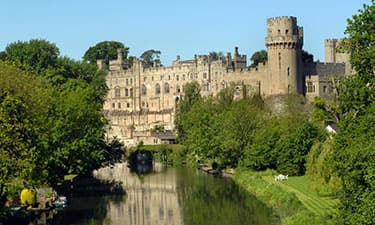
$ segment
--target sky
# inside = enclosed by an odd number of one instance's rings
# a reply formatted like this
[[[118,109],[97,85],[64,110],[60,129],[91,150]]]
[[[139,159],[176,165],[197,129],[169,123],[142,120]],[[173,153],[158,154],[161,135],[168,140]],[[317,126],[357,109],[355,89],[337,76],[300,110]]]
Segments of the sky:
[[[267,18],[281,16],[292,16],[297,17],[297,23],[304,28],[304,49],[313,54],[315,60],[324,61],[324,40],[328,38],[339,38],[344,37],[344,32],[349,18],[363,8],[363,4],[370,4],[370,0],[312,0],[308,1],[298,0],[210,0],[93,0],[1,0],[0,27],[0,51],[4,51],[8,44],[18,41],[28,41],[32,39],[42,39],[55,43],[60,50],[61,55],[80,60],[88,48],[102,41],[119,41],[129,48],[129,55],[138,57],[146,50],[153,49],[161,51],[161,60],[164,65],[171,65],[171,61],[178,55],[184,60],[193,58],[195,54],[206,54],[212,51],[233,52],[235,45],[239,47],[240,54],[248,54],[248,60],[254,52],[265,49],[266,23]]]

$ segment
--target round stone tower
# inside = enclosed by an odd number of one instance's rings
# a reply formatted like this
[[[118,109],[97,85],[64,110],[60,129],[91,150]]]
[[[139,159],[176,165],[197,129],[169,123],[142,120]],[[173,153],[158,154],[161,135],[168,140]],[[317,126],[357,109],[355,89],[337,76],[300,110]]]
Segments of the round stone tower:
[[[296,17],[276,17],[274,18],[268,18],[267,23],[267,32],[266,43],[268,54],[268,61],[269,91],[270,94],[280,94],[295,93],[304,94],[304,86],[302,58],[303,34],[303,28],[297,26],[297,21]]]

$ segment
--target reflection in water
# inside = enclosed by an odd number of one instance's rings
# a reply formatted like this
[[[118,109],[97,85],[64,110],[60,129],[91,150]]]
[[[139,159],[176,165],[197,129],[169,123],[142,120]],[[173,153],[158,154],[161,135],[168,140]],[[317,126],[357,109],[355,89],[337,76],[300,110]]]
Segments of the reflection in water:
[[[169,170],[164,173],[156,173],[146,176],[139,177],[135,174],[131,174],[129,168],[124,164],[118,164],[111,168],[104,168],[95,172],[95,177],[103,179],[113,179],[121,182],[127,193],[126,201],[119,203],[109,202],[107,210],[107,218],[109,218],[111,225],[121,225],[125,224],[134,225],[143,225],[174,224],[176,225],[183,224],[176,189],[176,175],[173,170]]]
[[[53,219],[47,219],[40,223],[34,224],[53,225],[171,225],[271,225],[280,224],[280,219],[268,208],[229,179],[219,178],[204,174],[198,170],[185,168],[172,168],[164,169],[156,163],[156,172],[145,175],[132,174],[124,162],[94,171],[94,176],[100,180],[120,182],[121,187],[126,190],[126,195],[109,194],[99,190],[108,190],[108,186],[94,179],[88,180],[82,180],[80,184],[75,185],[75,191],[69,199],[69,204],[67,208],[53,215]],[[109,182],[105,184],[113,184],[113,182]],[[110,188],[116,187],[111,185]]]
[[[148,224],[157,225],[172,224],[177,225],[181,224],[190,225],[208,224],[217,225],[225,224],[236,225],[261,225],[280,224],[279,220],[269,208],[252,196],[248,195],[245,191],[229,179],[217,178],[204,174],[197,170],[185,168],[169,168],[160,173],[155,173],[145,176],[138,177],[136,174],[130,174],[129,168],[124,164],[118,164],[112,168],[103,168],[96,172],[96,177],[103,179],[113,179],[117,181],[121,181],[127,192],[127,197],[125,202],[109,202],[107,209],[107,219],[114,225],[120,224],[139,225],[144,225]]]

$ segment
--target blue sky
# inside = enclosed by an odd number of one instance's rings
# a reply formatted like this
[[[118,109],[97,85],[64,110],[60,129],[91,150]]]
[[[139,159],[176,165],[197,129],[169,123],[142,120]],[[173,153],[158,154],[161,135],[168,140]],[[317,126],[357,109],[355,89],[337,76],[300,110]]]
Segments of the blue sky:
[[[54,43],[59,47],[61,55],[80,60],[88,48],[101,41],[112,40],[121,42],[130,48],[130,54],[138,57],[145,51],[149,49],[160,50],[162,63],[169,66],[178,54],[183,59],[191,59],[196,54],[205,54],[211,51],[233,52],[234,47],[238,46],[241,54],[247,54],[249,58],[254,52],[265,48],[266,22],[267,17],[286,16],[296,16],[299,26],[304,26],[304,49],[313,54],[316,60],[324,61],[324,38],[339,38],[344,36],[344,31],[347,24],[346,19],[357,13],[364,3],[369,4],[371,0],[265,0],[261,1],[245,0],[149,0],[47,0],[2,0],[0,18],[1,23],[0,34],[0,51],[3,51],[8,44],[19,40],[26,41],[36,38],[47,40]]]

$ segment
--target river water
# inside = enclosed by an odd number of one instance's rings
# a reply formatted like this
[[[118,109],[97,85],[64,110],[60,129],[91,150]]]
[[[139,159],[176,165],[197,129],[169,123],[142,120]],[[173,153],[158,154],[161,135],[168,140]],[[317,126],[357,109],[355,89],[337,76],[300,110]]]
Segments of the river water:
[[[112,195],[99,193],[95,194],[76,194],[69,198],[69,204],[67,208],[56,213],[48,219],[41,220],[36,224],[65,225],[184,225],[265,225],[280,224],[280,220],[271,209],[234,183],[231,179],[211,176],[195,169],[184,168],[164,168],[157,166],[156,171],[146,175],[139,175],[130,172],[129,168],[122,162],[111,167],[103,168],[94,172],[95,177],[101,180],[109,180],[119,182],[126,191],[126,195]]]

